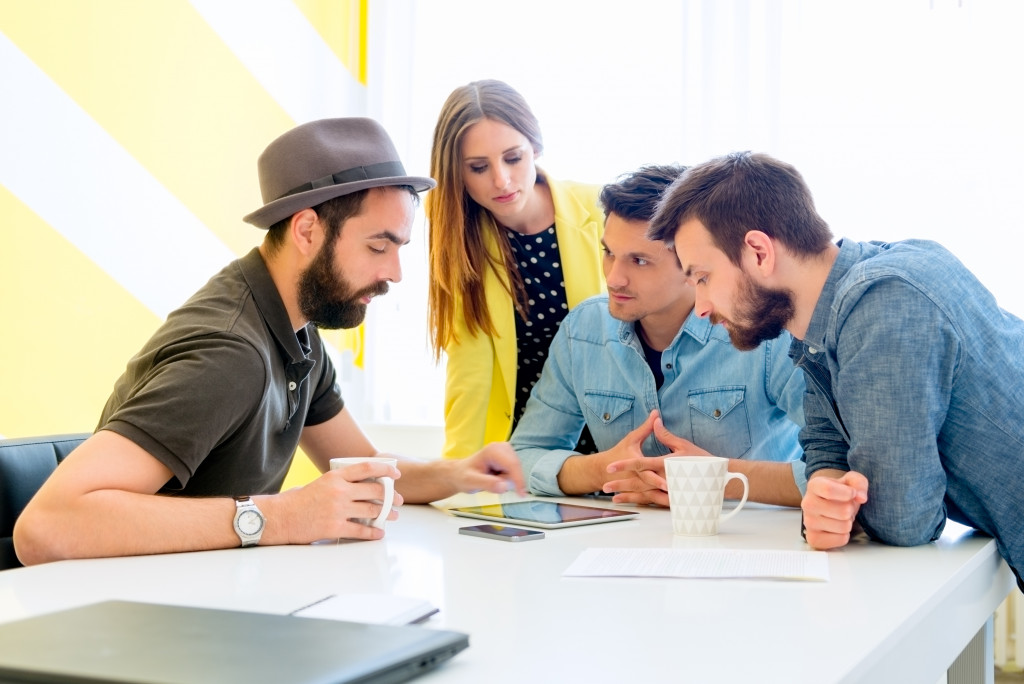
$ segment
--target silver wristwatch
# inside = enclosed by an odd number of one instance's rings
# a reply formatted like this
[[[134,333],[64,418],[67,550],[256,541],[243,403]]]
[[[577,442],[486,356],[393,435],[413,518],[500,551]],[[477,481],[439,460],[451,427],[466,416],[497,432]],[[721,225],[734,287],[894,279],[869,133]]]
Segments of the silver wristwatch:
[[[241,546],[245,547],[257,545],[265,526],[266,519],[255,503],[248,495],[243,497],[235,497],[236,509],[233,523],[234,529],[241,541]]]

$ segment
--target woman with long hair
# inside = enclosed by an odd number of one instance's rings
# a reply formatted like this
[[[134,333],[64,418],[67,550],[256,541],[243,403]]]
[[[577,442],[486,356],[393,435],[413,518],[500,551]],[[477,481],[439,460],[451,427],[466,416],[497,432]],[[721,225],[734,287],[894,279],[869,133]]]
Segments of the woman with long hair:
[[[600,186],[552,180],[534,164],[544,148],[538,121],[521,95],[501,80],[480,80],[455,89],[444,104],[435,128],[429,169],[438,186],[426,196],[425,207],[429,225],[429,317],[431,341],[436,358],[447,355],[444,458],[460,458],[472,454],[487,443],[508,439],[542,370],[551,339],[568,310],[581,301],[604,290],[601,239],[604,217],[597,200]],[[585,432],[578,447],[582,454],[594,451]]]

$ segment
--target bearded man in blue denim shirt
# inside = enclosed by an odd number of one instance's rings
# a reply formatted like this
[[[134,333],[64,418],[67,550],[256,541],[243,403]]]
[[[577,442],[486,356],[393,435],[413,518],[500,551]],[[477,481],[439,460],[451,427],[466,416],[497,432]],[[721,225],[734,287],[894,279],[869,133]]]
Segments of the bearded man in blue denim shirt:
[[[950,252],[932,241],[912,240],[895,243],[832,241],[831,231],[815,210],[811,194],[796,168],[765,155],[740,152],[693,167],[666,192],[665,199],[651,225],[651,237],[672,243],[696,291],[696,313],[726,327],[735,346],[748,350],[788,332],[795,338],[790,354],[807,375],[806,424],[800,435],[810,480],[802,503],[806,541],[817,550],[842,547],[859,528],[878,541],[907,547],[938,539],[948,518],[990,534],[1020,582],[1024,561],[1024,517],[1020,501],[1020,483],[1024,478],[1024,322],[1001,309],[992,295]]]
[[[710,453],[730,458],[729,470],[748,475],[751,500],[798,507],[805,481],[798,442],[805,382],[788,357],[789,340],[767,342],[749,355],[734,350],[725,332],[693,314],[694,292],[684,276],[672,247],[645,237],[661,194],[686,168],[679,166],[648,166],[603,189],[600,198],[607,217],[602,241],[608,293],[583,302],[567,315],[551,345],[547,361],[510,441],[522,462],[530,490],[545,495],[584,494],[600,490],[614,494],[617,502],[668,504],[662,456],[669,453],[698,454]],[[600,453],[581,455],[573,450],[584,424],[588,426]],[[725,496],[738,499],[743,489],[733,480]]]

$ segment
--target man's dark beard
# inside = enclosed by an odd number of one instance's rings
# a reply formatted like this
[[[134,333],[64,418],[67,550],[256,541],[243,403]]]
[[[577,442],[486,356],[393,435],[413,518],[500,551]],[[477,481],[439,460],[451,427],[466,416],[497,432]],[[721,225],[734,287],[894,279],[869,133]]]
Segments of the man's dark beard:
[[[742,351],[751,351],[758,347],[762,342],[779,337],[785,329],[785,325],[793,318],[795,311],[791,290],[773,290],[756,284],[748,274],[744,273],[734,316],[727,328],[733,346]],[[717,317],[713,314],[711,322],[716,322]]]
[[[333,264],[333,241],[324,244],[312,263],[300,276],[298,297],[301,314],[319,328],[326,329],[355,328],[364,320],[366,312],[366,304],[360,301],[364,296],[377,296],[385,294],[388,290],[388,283],[382,280],[353,294],[350,285],[341,274],[335,272]]]

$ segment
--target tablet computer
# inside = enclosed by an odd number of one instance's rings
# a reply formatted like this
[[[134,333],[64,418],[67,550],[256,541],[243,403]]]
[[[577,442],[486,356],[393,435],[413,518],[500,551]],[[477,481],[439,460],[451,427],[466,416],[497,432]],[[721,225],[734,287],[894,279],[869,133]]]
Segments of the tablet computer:
[[[633,519],[638,516],[638,512],[611,509],[539,500],[532,500],[490,505],[452,508],[447,510],[455,515],[497,522],[501,522],[548,529]]]

